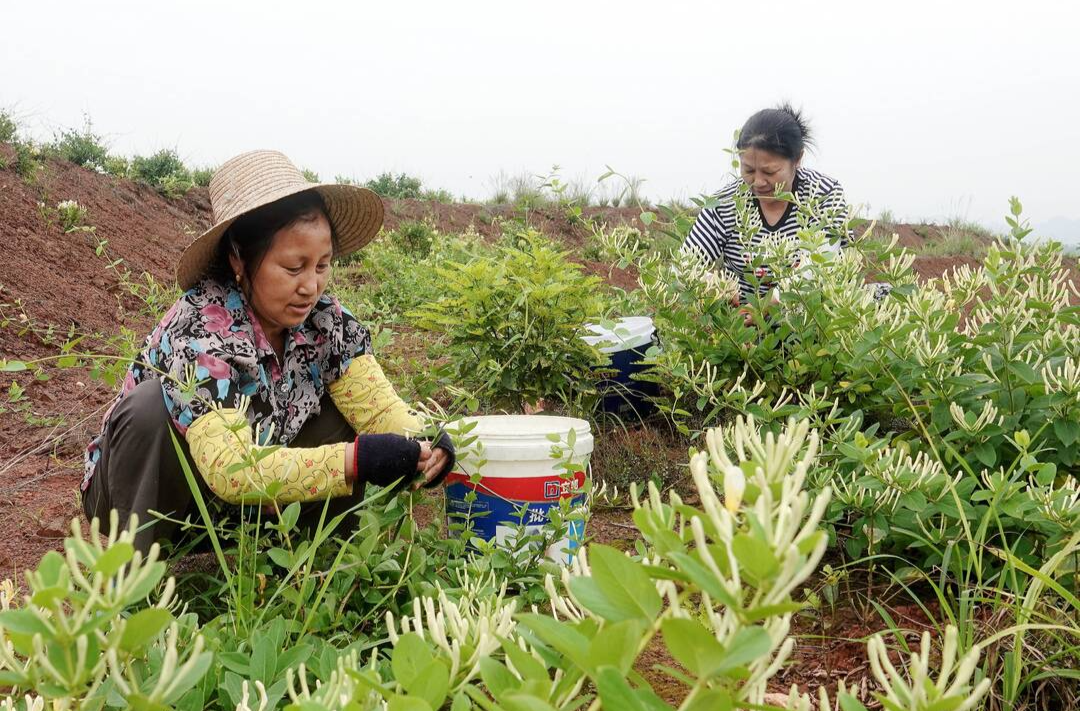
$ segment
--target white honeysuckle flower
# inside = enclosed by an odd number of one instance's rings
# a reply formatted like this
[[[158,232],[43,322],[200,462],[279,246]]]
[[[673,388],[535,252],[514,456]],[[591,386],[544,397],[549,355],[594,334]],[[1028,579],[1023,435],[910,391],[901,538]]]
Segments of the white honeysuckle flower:
[[[724,469],[724,504],[726,509],[733,514],[737,512],[741,503],[746,487],[746,478],[741,468],[732,464]]]
[[[1004,416],[999,416],[998,409],[988,400],[983,403],[982,410],[973,423],[968,422],[966,413],[961,406],[954,402],[950,404],[950,413],[954,422],[963,430],[969,434],[974,435],[984,430],[987,426],[994,425],[1000,426],[1004,420]]]
[[[242,683],[242,694],[240,703],[236,707],[236,711],[265,711],[268,704],[268,699],[265,687],[263,682],[256,680],[254,683],[258,698],[258,705],[253,708],[249,705],[249,682],[245,679]]]
[[[882,688],[889,702],[900,708],[919,710],[933,708],[941,701],[950,697],[959,702],[948,707],[961,711],[974,709],[990,688],[991,678],[986,678],[973,687],[970,685],[981,651],[977,645],[957,660],[958,632],[951,624],[946,629],[941,659],[935,682],[930,660],[931,645],[929,632],[923,632],[920,652],[912,653],[905,673],[898,671],[891,662],[888,650],[881,635],[875,635],[868,643],[868,652],[872,673]]]
[[[0,580],[0,610],[6,610],[10,609],[15,599],[15,590],[13,582],[9,579]]]
[[[1080,358],[1068,358],[1059,366],[1055,369],[1048,364],[1043,367],[1042,374],[1046,394],[1061,394],[1073,399],[1080,403]]]

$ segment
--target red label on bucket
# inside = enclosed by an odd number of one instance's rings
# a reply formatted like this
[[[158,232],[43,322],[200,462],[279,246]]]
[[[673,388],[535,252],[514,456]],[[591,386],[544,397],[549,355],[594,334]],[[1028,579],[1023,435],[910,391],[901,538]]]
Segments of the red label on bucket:
[[[554,478],[550,476],[524,477],[483,477],[478,485],[471,483],[469,476],[456,471],[448,475],[445,485],[461,484],[470,489],[477,489],[484,493],[508,500],[522,502],[534,502],[547,501],[573,497],[579,494],[585,483],[585,473],[578,471],[570,478]]]

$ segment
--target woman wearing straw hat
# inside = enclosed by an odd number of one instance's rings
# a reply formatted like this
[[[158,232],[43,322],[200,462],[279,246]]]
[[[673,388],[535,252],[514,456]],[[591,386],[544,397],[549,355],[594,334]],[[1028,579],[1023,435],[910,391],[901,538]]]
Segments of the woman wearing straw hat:
[[[360,249],[376,235],[384,218],[381,200],[371,190],[349,185],[311,184],[285,156],[275,151],[255,151],[232,158],[218,169],[209,186],[215,225],[187,247],[177,267],[177,281],[185,292],[167,312],[129,369],[119,395],[104,417],[102,433],[87,448],[82,489],[85,515],[104,519],[115,508],[124,522],[131,513],[138,514],[141,526],[135,545],[145,551],[154,540],[170,537],[194,500],[173,443],[173,431],[201,487],[227,504],[312,502],[306,514],[318,516],[327,500],[331,517],[360,503],[366,482],[385,487],[395,482],[434,486],[451,470],[455,456],[449,438],[441,434],[433,444],[416,440],[422,426],[384,376],[372,353],[369,332],[325,290],[332,260]]]

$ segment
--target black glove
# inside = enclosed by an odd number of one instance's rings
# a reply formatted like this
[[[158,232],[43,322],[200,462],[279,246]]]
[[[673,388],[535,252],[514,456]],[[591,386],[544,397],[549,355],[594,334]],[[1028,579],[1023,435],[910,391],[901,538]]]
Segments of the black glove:
[[[355,461],[356,481],[361,484],[369,482],[379,486],[386,486],[400,479],[399,487],[407,484],[418,475],[417,467],[421,450],[419,442],[398,434],[361,434],[356,437],[355,446]]]
[[[451,438],[445,431],[439,430],[438,434],[432,444],[432,449],[436,448],[444,450],[448,456],[448,460],[441,471],[429,482],[424,485],[425,488],[434,488],[440,485],[446,477],[454,468],[456,461],[456,457],[455,448]]]

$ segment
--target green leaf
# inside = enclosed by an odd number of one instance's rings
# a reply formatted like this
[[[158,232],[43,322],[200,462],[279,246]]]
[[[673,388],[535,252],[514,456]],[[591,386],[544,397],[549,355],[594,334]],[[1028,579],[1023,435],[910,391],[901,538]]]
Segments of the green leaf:
[[[289,551],[279,547],[268,549],[267,555],[276,565],[287,570],[291,570],[293,563],[293,554]]]
[[[641,565],[631,560],[621,552],[609,546],[595,544],[589,547],[589,559],[592,570],[592,578],[576,578],[571,581],[571,588],[576,596],[581,591],[584,597],[578,596],[582,603],[597,615],[614,622],[636,618],[651,622],[661,610],[662,600],[653,583]]]
[[[703,564],[699,562],[688,553],[672,553],[667,556],[673,562],[690,577],[693,583],[716,600],[731,608],[739,608],[739,602],[723,588],[721,581]]]
[[[432,707],[427,702],[420,698],[399,695],[395,695],[390,700],[388,706],[388,711],[432,711]]]
[[[986,467],[994,467],[997,462],[997,454],[996,450],[990,442],[984,442],[975,446],[972,451],[976,458]]]
[[[136,693],[126,697],[127,704],[134,711],[171,711],[169,706],[151,700],[147,697],[141,694]]]
[[[268,686],[273,682],[277,667],[277,652],[280,647],[267,630],[260,634],[256,633],[257,639],[253,645],[250,666],[251,681],[259,680]]]
[[[391,665],[395,680],[408,690],[417,678],[428,666],[434,658],[430,648],[418,634],[410,632],[401,636],[394,647],[391,658]]]
[[[728,647],[723,662],[717,670],[719,672],[726,672],[748,664],[768,653],[772,646],[771,639],[763,627],[757,626],[741,628],[735,635]]]
[[[846,693],[842,693],[837,697],[842,711],[868,711],[866,707],[856,698]]]
[[[712,633],[705,629],[700,623],[692,619],[670,618],[663,621],[661,628],[665,644],[673,657],[698,677],[710,677],[723,665],[726,653],[723,646]]]
[[[525,692],[511,692],[500,699],[500,707],[505,711],[556,711],[556,709],[545,701]]]
[[[41,634],[48,640],[52,634],[44,621],[31,609],[15,609],[0,612],[0,628],[12,633],[27,635]]]
[[[695,697],[693,701],[686,707],[686,711],[731,711],[733,708],[733,701],[729,693],[722,689],[710,689]]]
[[[497,699],[509,691],[518,688],[520,682],[507,668],[504,664],[488,656],[480,659],[480,672],[484,685]]]
[[[1066,446],[1070,446],[1080,438],[1080,422],[1070,419],[1056,419],[1053,426],[1055,433],[1060,441]]]
[[[672,707],[668,705],[647,688],[632,689],[625,678],[625,674],[614,668],[605,666],[601,668],[596,678],[597,689],[603,708],[624,711],[669,711]]]
[[[67,584],[67,561],[61,554],[56,551],[49,551],[42,558],[37,567],[36,571],[43,584],[50,587]]]
[[[124,541],[119,541],[112,544],[98,559],[95,563],[92,569],[95,572],[99,572],[107,577],[111,577],[125,565],[132,560],[134,553],[134,549],[131,543]]]
[[[207,672],[213,660],[213,652],[202,652],[189,670],[178,675],[173,681],[173,689],[165,700],[167,704],[172,704],[198,683]]]
[[[608,625],[598,632],[589,646],[589,655],[593,670],[605,666],[615,667],[623,675],[629,672],[637,655],[647,623],[641,620],[633,619]]]
[[[573,662],[582,670],[588,670],[592,666],[588,658],[587,651],[591,640],[568,623],[560,621],[548,616],[531,613],[518,615],[519,622],[534,633],[544,642]]]
[[[52,609],[55,603],[66,599],[69,592],[68,588],[65,584],[64,586],[55,586],[41,589],[35,592],[31,599],[32,604],[38,607],[48,609]]]
[[[287,532],[294,529],[298,521],[301,510],[300,502],[293,502],[286,507],[284,511],[281,512],[279,524],[280,530]]]
[[[779,563],[772,549],[767,542],[755,536],[741,532],[735,536],[732,542],[732,550],[740,567],[740,571],[744,573],[749,572],[755,581],[767,581],[779,572]]]
[[[136,613],[125,622],[124,629],[120,642],[120,648],[128,653],[133,654],[157,637],[168,625],[173,619],[173,615],[169,610],[160,608],[147,608]]]
[[[408,686],[402,685],[411,696],[422,698],[434,709],[441,708],[446,699],[449,689],[449,670],[443,662],[437,659],[433,659]]]
[[[525,680],[532,680],[549,681],[547,667],[532,655],[507,639],[503,639],[501,643],[502,648],[509,662],[520,676]]]
[[[18,360],[8,361],[0,360],[0,372],[19,372],[27,370],[28,368],[26,363]]]

